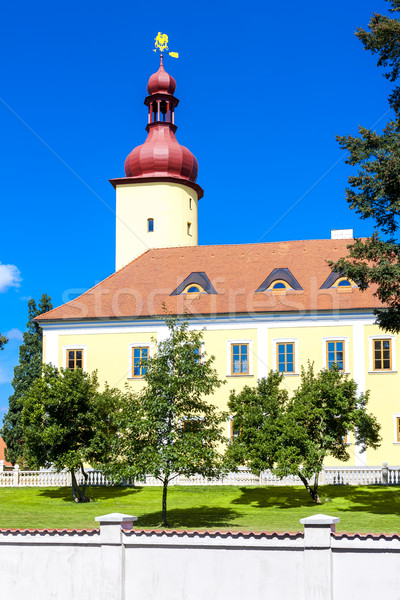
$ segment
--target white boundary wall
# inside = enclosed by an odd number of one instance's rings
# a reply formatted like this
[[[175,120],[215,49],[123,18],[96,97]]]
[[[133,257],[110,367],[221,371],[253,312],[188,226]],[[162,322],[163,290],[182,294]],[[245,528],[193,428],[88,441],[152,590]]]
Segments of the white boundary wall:
[[[280,600],[360,600],[374,600],[378,598],[399,598],[400,566],[400,535],[386,536],[335,534],[334,528],[338,518],[320,515],[303,519],[304,533],[275,533],[148,531],[131,529],[136,517],[114,513],[95,519],[100,521],[100,531],[60,531],[0,530],[0,581],[2,598],[38,600],[132,600],[232,600],[276,598]]]

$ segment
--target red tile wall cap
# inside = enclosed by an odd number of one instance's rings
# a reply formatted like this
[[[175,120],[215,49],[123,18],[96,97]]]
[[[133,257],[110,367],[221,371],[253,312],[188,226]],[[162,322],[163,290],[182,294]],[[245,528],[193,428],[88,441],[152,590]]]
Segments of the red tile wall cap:
[[[100,529],[66,529],[68,528],[60,529],[16,529],[8,528],[6,529],[0,529],[0,535],[17,535],[21,534],[50,535],[86,535],[91,536],[100,534]]]
[[[160,65],[158,71],[152,74],[149,79],[147,87],[148,94],[164,93],[168,94],[173,95],[176,89],[176,83],[173,77],[168,74],[165,70],[163,64],[163,56],[161,53],[160,58]]]
[[[342,539],[355,540],[353,539],[365,540],[369,539],[391,541],[396,540],[400,540],[400,533],[389,534],[383,533],[378,534],[374,533],[358,533],[342,532],[340,533],[332,533],[333,537],[338,540]]]
[[[145,529],[131,529],[129,530],[124,530],[125,535],[132,536],[144,536],[148,537],[154,535],[160,537],[164,536],[169,537],[177,536],[178,537],[191,537],[189,538],[199,537],[203,538],[208,537],[214,538],[218,537],[227,538],[252,538],[259,539],[263,538],[270,539],[276,538],[277,539],[296,539],[304,537],[304,532],[262,532],[240,531],[221,531],[217,530],[213,531],[207,530],[183,530],[153,529],[149,530]]]

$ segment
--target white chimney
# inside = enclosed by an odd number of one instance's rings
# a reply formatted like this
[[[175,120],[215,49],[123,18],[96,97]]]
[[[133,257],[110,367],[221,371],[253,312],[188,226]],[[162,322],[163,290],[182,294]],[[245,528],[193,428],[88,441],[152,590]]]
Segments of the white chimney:
[[[353,239],[353,229],[332,229],[331,232],[331,239]]]

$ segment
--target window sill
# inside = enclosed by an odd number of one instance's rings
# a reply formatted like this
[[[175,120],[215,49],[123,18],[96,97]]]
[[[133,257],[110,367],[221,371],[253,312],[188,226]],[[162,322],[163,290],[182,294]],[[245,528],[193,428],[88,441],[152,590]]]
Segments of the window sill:
[[[397,445],[400,446],[400,442],[393,442],[393,445]]]
[[[226,377],[229,378],[233,378],[250,377],[254,377],[254,375],[252,374],[227,374]]]
[[[131,381],[139,380],[143,380],[146,379],[142,376],[137,376],[139,377],[128,377],[127,379]]]
[[[397,370],[381,370],[379,371],[368,371],[368,374],[378,374],[382,375],[387,374],[396,374],[397,372]]]
[[[299,375],[301,374],[297,373],[291,373],[279,372],[279,371],[277,372],[286,377],[300,376]]]

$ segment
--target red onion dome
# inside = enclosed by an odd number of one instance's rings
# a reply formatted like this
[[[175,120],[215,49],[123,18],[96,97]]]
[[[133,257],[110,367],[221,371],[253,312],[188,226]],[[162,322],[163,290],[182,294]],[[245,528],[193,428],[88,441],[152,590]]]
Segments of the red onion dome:
[[[147,87],[148,94],[151,95],[157,93],[164,93],[172,95],[174,94],[176,87],[176,83],[173,77],[168,74],[165,70],[163,66],[163,59],[161,54],[160,59],[160,65],[158,71],[150,76],[149,81]]]
[[[174,130],[168,123],[154,123],[149,127],[147,140],[143,144],[133,149],[126,159],[125,164],[125,171],[126,177],[176,177],[190,181],[195,182],[197,177],[198,169],[198,164],[194,155],[185,147],[180,145],[176,139]]]

